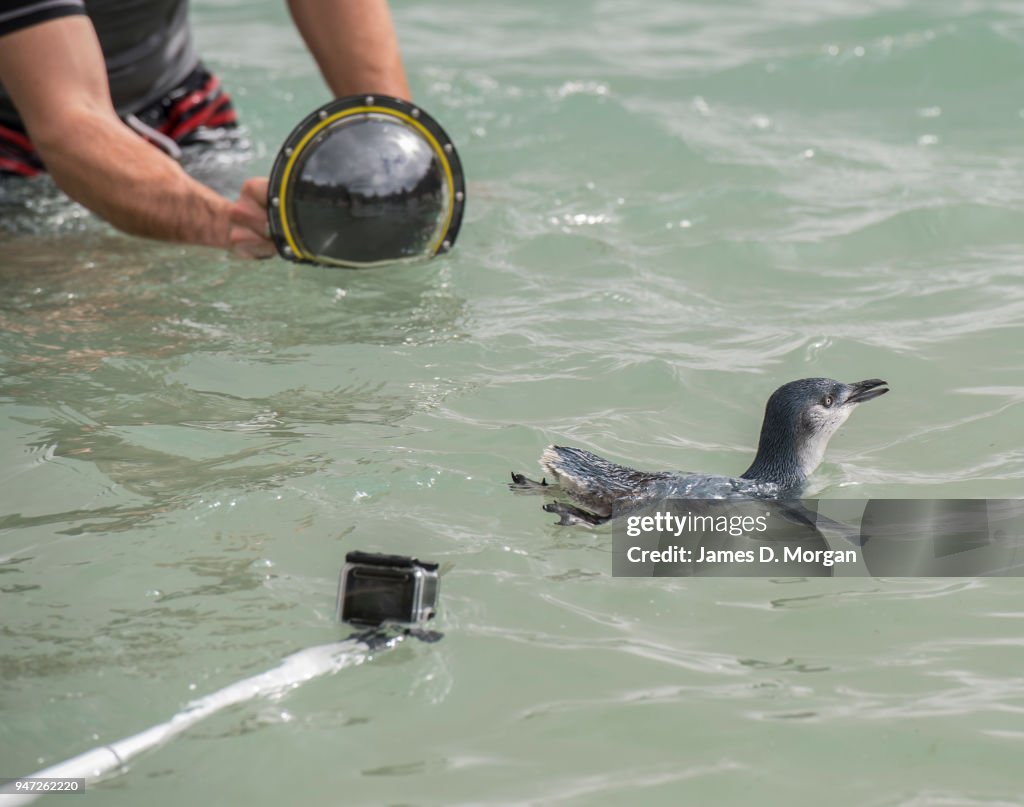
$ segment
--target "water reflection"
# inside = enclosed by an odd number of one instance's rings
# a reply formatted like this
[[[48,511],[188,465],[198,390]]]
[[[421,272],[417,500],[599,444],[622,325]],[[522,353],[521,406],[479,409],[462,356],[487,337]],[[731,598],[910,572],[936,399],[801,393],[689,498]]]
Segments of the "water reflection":
[[[4,243],[5,265],[0,274],[0,350],[7,421],[12,442],[34,456],[31,462],[9,463],[10,478],[30,474],[17,484],[29,491],[31,479],[55,479],[53,467],[85,462],[102,475],[102,487],[85,496],[92,506],[68,507],[65,496],[45,497],[42,485],[31,489],[31,507],[20,501],[0,522],[7,529],[49,526],[67,534],[132,530],[213,490],[265,490],[323,470],[334,462],[316,441],[346,428],[393,429],[422,407],[436,405],[438,392],[430,369],[412,379],[402,376],[417,367],[396,352],[396,366],[361,357],[362,345],[406,347],[462,339],[467,303],[451,290],[443,263],[407,269],[355,272],[298,267],[276,260],[257,265],[233,263],[210,251],[143,242],[107,232],[66,234],[57,242],[23,234]]]

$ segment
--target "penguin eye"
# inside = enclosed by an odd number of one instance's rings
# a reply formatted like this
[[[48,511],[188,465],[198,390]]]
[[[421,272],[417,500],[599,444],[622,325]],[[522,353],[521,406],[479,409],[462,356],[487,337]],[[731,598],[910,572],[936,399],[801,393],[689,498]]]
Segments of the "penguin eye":
[[[826,395],[823,400],[822,403],[825,408],[830,408],[833,404],[833,395]]]

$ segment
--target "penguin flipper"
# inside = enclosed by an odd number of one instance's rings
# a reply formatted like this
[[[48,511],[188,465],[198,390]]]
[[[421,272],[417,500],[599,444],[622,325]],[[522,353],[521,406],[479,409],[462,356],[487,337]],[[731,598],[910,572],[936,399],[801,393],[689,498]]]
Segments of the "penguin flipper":
[[[594,514],[573,505],[556,502],[552,502],[542,506],[543,510],[560,516],[557,524],[563,526],[572,526],[578,524],[589,526],[599,526],[609,521],[611,517]]]

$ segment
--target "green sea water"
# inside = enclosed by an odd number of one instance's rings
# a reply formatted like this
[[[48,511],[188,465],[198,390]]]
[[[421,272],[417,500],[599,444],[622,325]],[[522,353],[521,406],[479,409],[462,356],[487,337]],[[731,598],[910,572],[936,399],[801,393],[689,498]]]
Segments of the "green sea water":
[[[364,664],[216,715],[74,800],[84,805],[501,804],[1005,805],[1023,803],[1024,588],[1018,580],[926,579],[613,580],[610,530],[559,529],[537,500],[507,492],[509,470],[537,473],[536,458],[549,442],[582,446],[632,466],[739,474],[750,462],[767,394],[794,377],[887,378],[893,392],[857,411],[832,443],[810,491],[823,497],[1020,497],[1024,472],[1024,9],[1018,3],[887,0],[449,2],[392,1],[415,100],[441,121],[457,145],[470,182],[466,219],[454,253],[426,265],[359,272],[231,261],[212,251],[134,241],[51,197],[6,207],[0,270],[0,777],[20,776],[166,720],[192,699],[271,667],[287,654],[346,635],[333,618],[336,575],[348,549],[410,553],[442,563],[441,643],[407,643]],[[233,94],[254,146],[251,163],[200,165],[200,173],[230,190],[247,174],[264,174],[292,125],[329,97],[280,3],[200,1],[193,8],[202,54]]]

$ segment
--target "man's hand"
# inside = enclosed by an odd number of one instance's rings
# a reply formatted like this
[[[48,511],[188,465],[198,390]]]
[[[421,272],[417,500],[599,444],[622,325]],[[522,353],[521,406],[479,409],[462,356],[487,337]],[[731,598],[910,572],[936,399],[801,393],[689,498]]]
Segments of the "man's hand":
[[[229,214],[230,227],[229,234],[230,251],[236,257],[250,259],[261,259],[270,257],[276,254],[276,248],[269,236],[269,224],[267,212],[268,178],[251,178],[243,184],[239,198],[233,205]]]

